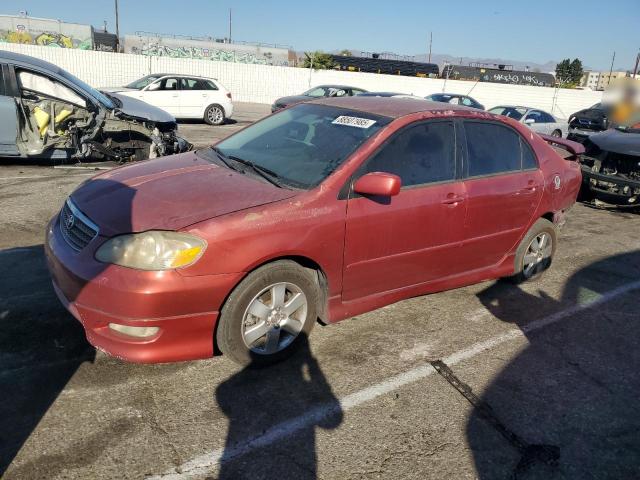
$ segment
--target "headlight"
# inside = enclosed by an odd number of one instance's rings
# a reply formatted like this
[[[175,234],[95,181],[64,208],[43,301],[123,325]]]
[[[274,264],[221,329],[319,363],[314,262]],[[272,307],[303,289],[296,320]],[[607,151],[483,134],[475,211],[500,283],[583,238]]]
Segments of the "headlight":
[[[99,261],[136,269],[152,271],[174,269],[188,266],[196,262],[202,255],[206,248],[206,242],[198,237],[188,234],[166,231],[150,231],[141,233],[121,235],[110,239],[100,246],[94,257]]]

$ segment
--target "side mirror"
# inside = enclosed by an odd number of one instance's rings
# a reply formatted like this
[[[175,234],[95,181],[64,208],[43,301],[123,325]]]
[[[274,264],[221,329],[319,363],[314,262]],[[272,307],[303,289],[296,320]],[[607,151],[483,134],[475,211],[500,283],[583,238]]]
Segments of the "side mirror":
[[[364,195],[388,197],[399,195],[401,184],[401,179],[397,175],[381,172],[372,172],[360,177],[354,184],[353,188],[354,192]]]
[[[156,83],[152,83],[145,89],[148,91],[155,91],[160,89],[160,83],[158,82],[154,82]]]
[[[535,123],[535,119],[532,118],[528,118],[524,120],[524,123],[530,125],[530,124],[534,124]]]

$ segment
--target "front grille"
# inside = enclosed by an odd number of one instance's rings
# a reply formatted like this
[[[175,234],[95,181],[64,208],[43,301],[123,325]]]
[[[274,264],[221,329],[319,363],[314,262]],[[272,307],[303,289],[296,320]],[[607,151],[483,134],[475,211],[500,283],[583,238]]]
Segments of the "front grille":
[[[87,244],[97,236],[99,229],[94,223],[75,207],[70,199],[67,199],[61,211],[59,220],[60,228],[63,237],[66,241],[74,250],[79,251],[83,249]]]

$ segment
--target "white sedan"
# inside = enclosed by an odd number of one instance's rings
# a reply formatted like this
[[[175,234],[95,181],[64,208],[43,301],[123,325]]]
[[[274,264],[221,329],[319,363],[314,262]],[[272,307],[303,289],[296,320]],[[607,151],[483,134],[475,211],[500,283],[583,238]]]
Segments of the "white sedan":
[[[506,116],[525,124],[533,130],[539,133],[550,135],[561,138],[566,138],[568,134],[568,124],[566,120],[559,120],[550,114],[544,111],[527,107],[519,106],[496,106],[487,111],[491,113]]]
[[[218,81],[214,79],[189,75],[163,74],[151,74],[122,87],[99,89],[108,92],[114,92],[142,100],[147,103],[162,109],[179,119],[201,119],[212,125],[220,125],[233,115],[233,106],[231,93]]]

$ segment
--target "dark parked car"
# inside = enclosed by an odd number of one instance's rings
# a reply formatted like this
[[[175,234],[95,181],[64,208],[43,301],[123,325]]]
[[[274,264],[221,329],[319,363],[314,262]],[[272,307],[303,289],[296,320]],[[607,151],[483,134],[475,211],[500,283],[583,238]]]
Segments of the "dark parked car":
[[[459,94],[443,93],[435,93],[424,98],[427,100],[439,102],[466,106],[477,109],[484,110],[484,106],[471,97],[464,95]]]
[[[315,99],[322,98],[350,96],[354,96],[366,92],[366,90],[349,86],[341,85],[323,85],[314,87],[307,91],[299,95],[278,98],[272,105],[271,110],[273,112],[294,104],[310,101]]]
[[[609,126],[609,110],[603,103],[597,103],[589,108],[581,110],[571,115],[568,121],[569,125],[568,136],[567,138],[574,141],[583,142],[591,135],[606,130]]]
[[[583,177],[583,183],[580,196],[581,200],[591,200],[596,199],[615,205],[640,205],[640,128],[624,128],[620,127],[603,132],[591,134],[584,142],[586,151],[581,160]]]
[[[404,299],[502,277],[523,281],[538,277],[551,265],[557,242],[557,228],[576,199],[581,181],[580,165],[562,158],[547,142],[582,152],[582,146],[563,139],[541,138],[525,126],[501,115],[479,115],[469,108],[408,99],[352,97],[319,100],[295,106],[268,117],[203,150],[135,164],[98,175],[76,189],[48,225],[44,245],[56,293],[67,308],[82,322],[89,342],[117,358],[141,362],[162,362],[211,357],[218,350],[241,364],[281,361],[299,345],[318,319],[330,324]]]
[[[175,118],[163,110],[126,96],[100,92],[59,67],[32,57],[2,51],[0,55],[0,156],[28,158],[69,159],[101,158],[122,161],[134,159],[138,160],[187,151],[192,147],[187,141],[177,136],[177,126]]]

